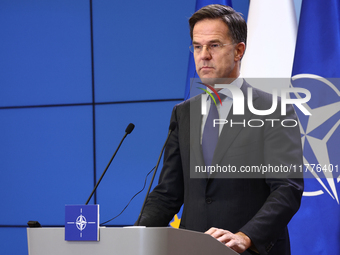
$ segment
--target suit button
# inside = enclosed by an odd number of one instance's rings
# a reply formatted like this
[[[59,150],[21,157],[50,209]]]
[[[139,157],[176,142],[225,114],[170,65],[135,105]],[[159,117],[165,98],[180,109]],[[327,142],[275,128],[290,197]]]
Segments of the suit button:
[[[210,198],[206,198],[206,202],[207,204],[211,204],[212,203],[212,199]]]

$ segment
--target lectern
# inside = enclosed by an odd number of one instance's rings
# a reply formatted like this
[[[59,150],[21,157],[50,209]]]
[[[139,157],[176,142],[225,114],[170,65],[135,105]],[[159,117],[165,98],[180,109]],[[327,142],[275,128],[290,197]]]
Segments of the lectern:
[[[76,254],[85,255],[181,255],[206,255],[210,254],[233,255],[237,255],[237,253],[207,234],[187,230],[168,228],[105,228],[100,227],[100,241],[64,241],[64,228],[27,228],[28,247],[29,255],[72,255]]]

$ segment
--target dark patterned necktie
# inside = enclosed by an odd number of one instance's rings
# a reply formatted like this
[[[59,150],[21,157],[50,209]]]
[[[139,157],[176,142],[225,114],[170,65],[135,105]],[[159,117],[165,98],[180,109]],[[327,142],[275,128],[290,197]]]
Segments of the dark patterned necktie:
[[[219,126],[213,124],[214,120],[215,119],[219,119],[219,114],[216,106],[214,102],[214,100],[210,99],[210,108],[206,121],[203,132],[202,141],[202,148],[204,160],[206,166],[211,166],[214,153],[218,141],[219,133]],[[225,95],[221,94],[219,94],[222,101],[225,97]],[[216,102],[219,103],[219,102],[216,96],[214,95],[215,99],[216,97]]]

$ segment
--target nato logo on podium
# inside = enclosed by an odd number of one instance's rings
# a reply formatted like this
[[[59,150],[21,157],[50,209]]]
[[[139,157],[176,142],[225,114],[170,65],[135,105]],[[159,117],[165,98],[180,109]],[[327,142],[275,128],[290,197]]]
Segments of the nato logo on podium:
[[[65,205],[65,241],[99,241],[99,205]]]

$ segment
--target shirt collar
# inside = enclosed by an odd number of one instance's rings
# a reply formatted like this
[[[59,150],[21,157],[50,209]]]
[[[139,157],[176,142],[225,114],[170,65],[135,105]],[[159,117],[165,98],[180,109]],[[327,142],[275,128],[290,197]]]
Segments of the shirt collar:
[[[241,78],[241,74],[239,77],[235,79],[232,83],[229,84],[232,85],[233,85],[239,88],[241,88],[243,83],[243,78]],[[217,92],[220,94],[224,94],[226,97],[233,98],[233,96],[229,89],[225,88],[224,88]],[[208,91],[212,93],[212,92],[208,87]],[[208,99],[211,97],[206,98]]]

